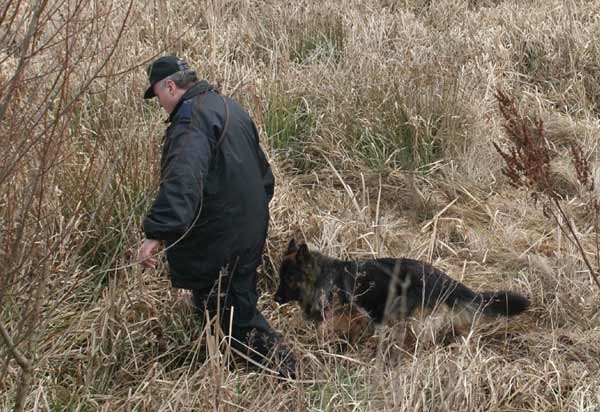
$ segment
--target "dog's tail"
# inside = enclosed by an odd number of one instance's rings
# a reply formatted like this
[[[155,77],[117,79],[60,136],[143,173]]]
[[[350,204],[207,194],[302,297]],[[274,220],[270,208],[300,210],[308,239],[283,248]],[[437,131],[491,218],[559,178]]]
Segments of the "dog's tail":
[[[525,311],[529,306],[529,300],[524,296],[514,292],[506,291],[484,292],[475,292],[465,285],[451,278],[444,273],[432,267],[432,271],[422,278],[423,296],[427,302],[427,306],[433,307],[435,304],[444,303],[452,309],[457,310],[465,309],[471,313],[478,312],[492,316],[500,315],[509,317],[517,315]]]
[[[477,296],[473,303],[477,305],[485,314],[490,315],[514,316],[524,312],[529,306],[529,300],[524,296],[514,292],[506,291],[499,291],[497,292],[482,292],[476,295]]]

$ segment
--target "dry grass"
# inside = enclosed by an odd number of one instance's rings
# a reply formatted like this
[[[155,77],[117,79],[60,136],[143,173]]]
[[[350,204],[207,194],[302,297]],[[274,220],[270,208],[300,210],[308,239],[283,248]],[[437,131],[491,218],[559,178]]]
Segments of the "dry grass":
[[[522,189],[515,189],[501,172],[503,162],[491,142],[504,142],[503,120],[493,96],[498,87],[508,92],[528,114],[543,119],[557,191],[593,266],[598,270],[595,216],[588,211],[595,195],[581,187],[570,161],[569,142],[579,141],[594,177],[598,177],[600,53],[600,3],[574,0],[522,1],[486,0],[301,2],[259,1],[203,1],[187,8],[170,0],[103,3],[10,1],[0,7],[0,320],[13,345],[0,341],[0,411],[22,406],[25,410],[112,411],[258,410],[363,411],[600,411],[600,295],[578,250]],[[164,267],[154,274],[129,266],[128,251],[140,242],[139,224],[155,191],[164,118],[156,106],[142,101],[146,62],[164,51],[185,56],[205,77],[242,102],[257,120],[277,181],[259,303],[268,319],[293,343],[301,361],[301,381],[292,384],[263,373],[228,368],[226,347],[191,314],[187,294],[170,288]],[[398,329],[382,328],[361,347],[342,352],[319,331],[302,320],[296,308],[272,301],[280,255],[290,236],[301,237],[328,254],[340,257],[406,256],[430,261],[477,289],[512,288],[532,297],[531,311],[514,320],[476,328],[473,333],[447,346],[435,341],[435,318],[420,325],[414,350],[397,346]],[[36,32],[27,40],[35,6],[43,5]],[[27,66],[11,88],[23,56]]]

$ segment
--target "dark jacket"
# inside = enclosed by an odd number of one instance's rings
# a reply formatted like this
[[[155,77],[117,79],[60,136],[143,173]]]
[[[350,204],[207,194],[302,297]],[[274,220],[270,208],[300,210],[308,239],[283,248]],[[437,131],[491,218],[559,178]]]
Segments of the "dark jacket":
[[[223,266],[235,264],[237,269],[254,269],[260,262],[267,233],[269,217],[268,204],[273,195],[274,180],[270,167],[260,146],[257,129],[246,111],[236,102],[220,94],[204,81],[189,88],[169,118],[161,161],[161,180],[158,194],[143,226],[147,238],[165,240],[172,283],[174,287],[193,289],[203,288],[212,283]],[[227,126],[221,145],[216,145],[227,122]]]

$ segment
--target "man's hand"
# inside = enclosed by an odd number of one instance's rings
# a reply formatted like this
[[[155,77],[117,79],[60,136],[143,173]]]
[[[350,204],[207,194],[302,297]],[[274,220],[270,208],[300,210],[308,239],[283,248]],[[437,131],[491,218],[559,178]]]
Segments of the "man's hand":
[[[148,268],[155,269],[157,264],[157,257],[153,256],[157,249],[160,247],[161,243],[159,240],[151,239],[145,239],[142,243],[138,250],[137,259],[144,268]]]

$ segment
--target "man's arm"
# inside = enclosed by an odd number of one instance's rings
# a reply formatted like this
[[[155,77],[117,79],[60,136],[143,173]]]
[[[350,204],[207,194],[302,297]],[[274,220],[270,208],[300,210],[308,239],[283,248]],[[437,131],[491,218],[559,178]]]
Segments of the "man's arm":
[[[261,161],[261,170],[263,178],[263,183],[267,197],[267,201],[269,204],[274,194],[274,184],[275,186],[274,176],[265,155],[260,146],[258,148],[259,158],[260,163]]]
[[[263,184],[267,198],[267,202],[270,202],[274,194],[274,190],[275,180],[272,171],[265,154],[260,145],[259,138],[258,128],[252,123],[253,128],[256,138],[257,151],[258,155],[260,169],[263,180]]]
[[[183,235],[194,221],[200,211],[205,178],[212,160],[212,146],[206,132],[192,127],[191,123],[172,124],[175,129],[170,134],[170,147],[165,159],[159,191],[151,209],[143,224],[144,231],[148,239],[173,241]]]

